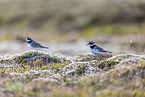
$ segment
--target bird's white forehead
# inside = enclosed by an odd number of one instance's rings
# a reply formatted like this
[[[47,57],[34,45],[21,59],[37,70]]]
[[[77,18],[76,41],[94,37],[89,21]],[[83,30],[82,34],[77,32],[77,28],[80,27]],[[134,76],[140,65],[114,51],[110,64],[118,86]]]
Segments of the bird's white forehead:
[[[25,40],[28,42],[33,41],[31,40]]]
[[[94,46],[96,44],[89,44],[89,46]]]

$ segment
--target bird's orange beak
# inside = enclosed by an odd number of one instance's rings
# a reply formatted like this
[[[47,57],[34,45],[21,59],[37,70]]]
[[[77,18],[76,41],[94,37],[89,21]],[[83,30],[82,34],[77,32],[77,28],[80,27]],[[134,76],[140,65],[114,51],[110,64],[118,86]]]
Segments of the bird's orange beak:
[[[85,44],[88,45],[89,45],[89,43]]]

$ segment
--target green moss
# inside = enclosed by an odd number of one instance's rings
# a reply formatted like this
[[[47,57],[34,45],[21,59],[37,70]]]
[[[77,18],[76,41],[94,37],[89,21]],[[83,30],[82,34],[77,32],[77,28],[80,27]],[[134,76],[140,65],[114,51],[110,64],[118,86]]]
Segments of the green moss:
[[[137,90],[133,92],[133,95],[137,97],[144,97],[145,95],[144,91],[142,90]]]
[[[24,85],[21,83],[17,83],[13,85],[10,85],[9,82],[6,86],[6,90],[9,91],[19,91],[23,89],[24,89]]]
[[[121,62],[117,61],[109,60],[111,61],[106,60],[108,61],[103,61],[97,66],[102,69],[106,67],[110,68],[113,67],[113,66],[118,64],[119,63]]]
[[[56,96],[65,97],[70,96],[75,97],[73,96],[84,97],[96,97],[94,96],[101,97],[107,97],[105,96],[114,97],[114,96],[121,97],[145,96],[144,90],[145,84],[144,85],[145,80],[144,71],[145,69],[144,56],[140,55],[124,54],[117,55],[112,57],[106,58],[105,59],[103,55],[97,58],[97,57],[92,54],[81,54],[74,57],[68,62],[70,63],[66,63],[67,59],[63,58],[61,63],[52,63],[46,64],[44,65],[45,60],[43,59],[33,61],[29,63],[18,63],[13,65],[11,64],[6,64],[0,68],[0,81],[1,81],[0,85],[2,89],[7,91],[8,92],[13,92],[15,97],[16,95],[33,96],[40,96],[44,95],[52,97]],[[20,59],[26,54],[24,54],[20,57],[15,56]],[[16,60],[14,56],[11,60],[14,59]],[[38,54],[34,53],[33,54],[37,56],[37,55]],[[33,56],[32,53],[29,55]],[[6,60],[9,61],[9,59]],[[4,91],[1,92],[4,93]],[[83,63],[82,61],[83,58]]]

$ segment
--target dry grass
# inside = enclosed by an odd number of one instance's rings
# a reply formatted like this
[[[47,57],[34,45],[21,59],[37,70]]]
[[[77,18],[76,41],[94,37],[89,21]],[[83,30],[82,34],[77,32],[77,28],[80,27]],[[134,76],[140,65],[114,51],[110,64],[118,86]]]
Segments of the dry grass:
[[[0,52],[1,56],[0,57],[0,97],[12,96],[19,97],[25,96],[26,97],[70,97],[145,97],[145,58],[144,54],[145,42],[144,36],[145,30],[144,26],[145,14],[145,0],[81,0],[16,0],[1,0],[0,3],[0,26],[0,41],[18,39],[22,41],[9,41],[1,43]],[[43,43],[51,48],[41,53],[36,51],[24,52],[25,51],[29,49],[24,42],[23,44],[25,36],[31,36],[35,40],[49,43]],[[94,41],[102,47],[113,52],[113,55],[104,55],[99,57],[92,54],[80,54],[90,52],[90,48],[85,45],[90,40]],[[54,62],[47,62],[46,58],[36,59],[29,61],[25,61],[27,59],[42,55],[48,55],[42,57],[48,57],[49,54],[60,61]],[[23,52],[18,55],[7,55],[8,53],[13,54]],[[127,54],[125,53],[137,53],[142,55]],[[55,41],[64,41],[68,43],[59,43]],[[78,40],[81,38],[85,38],[85,40]],[[62,53],[60,54],[54,54],[56,53]]]
[[[145,84],[144,76],[145,70],[145,66],[144,62],[145,60],[145,56],[141,55],[126,54],[122,54],[114,56],[113,57],[109,56],[105,58],[105,56],[100,56],[101,59],[98,59],[98,56],[94,56],[93,54],[81,54],[75,57],[70,60],[65,58],[60,58],[62,63],[51,63],[47,64],[40,60],[33,60],[28,63],[20,62],[21,59],[32,56],[32,57],[42,55],[47,55],[42,52],[36,52],[30,51],[32,52],[25,52],[22,54],[16,55],[12,57],[6,58],[2,57],[0,61],[1,65],[0,70],[0,78],[1,96],[14,96],[19,97],[24,96],[33,97],[31,96],[40,97],[47,97],[45,96],[54,97],[100,97],[115,96],[120,97],[145,96],[144,90]],[[34,63],[37,61],[41,66]],[[32,62],[35,62],[32,64],[36,66],[31,66]]]

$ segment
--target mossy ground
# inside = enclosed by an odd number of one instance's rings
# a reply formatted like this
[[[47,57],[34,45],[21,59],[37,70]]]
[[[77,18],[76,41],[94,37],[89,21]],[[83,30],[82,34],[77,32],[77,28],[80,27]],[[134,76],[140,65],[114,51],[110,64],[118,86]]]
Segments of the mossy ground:
[[[144,97],[145,95],[144,90],[145,92],[145,65],[144,60],[145,62],[145,56],[139,55],[126,54],[122,54],[114,56],[110,55],[102,55],[98,56],[91,54],[80,54],[74,57],[68,59],[55,56],[52,58],[57,58],[60,62],[53,62],[47,63],[41,62],[45,60],[33,60],[28,62],[19,62],[19,60],[14,60],[22,56],[22,60],[27,54],[27,57],[32,56],[32,54],[39,56],[44,55],[50,55],[43,52],[26,52],[21,54],[10,57],[6,59],[2,57],[1,59],[0,74],[0,88],[1,86],[0,92],[0,96],[9,96],[22,97],[20,96],[31,97],[33,96],[38,97],[47,97],[45,96],[54,97],[109,97],[107,96],[113,97],[117,96],[118,97]],[[36,62],[37,61],[37,65]]]
[[[105,43],[110,46],[103,47],[112,51],[116,56],[108,55],[97,56],[92,54],[80,54],[74,57],[68,58],[55,56],[42,52],[25,52],[21,54],[8,57],[1,56],[0,61],[0,97],[23,97],[63,97],[145,97],[145,55],[139,55],[125,54],[126,53],[131,53],[144,54],[145,42],[144,36],[145,30],[145,10],[145,2],[142,0],[94,0],[90,1],[91,0],[24,0],[20,1],[16,0],[1,0],[0,3],[0,24],[0,41],[17,39],[24,43],[24,37],[29,36],[39,41],[48,41],[53,40],[63,42],[63,41],[72,42],[85,37],[86,42],[92,40],[96,43],[103,43],[101,46]],[[72,53],[75,55],[79,49],[80,45],[84,45],[80,41],[74,51],[73,47],[78,43],[74,43],[75,45],[65,45],[65,47],[71,47],[72,51],[64,49],[55,50],[61,54],[63,52],[68,55],[73,55],[67,53]],[[0,47],[4,47],[1,53],[4,54],[11,53],[15,53],[12,49],[17,47],[20,50],[27,46],[18,47],[20,45],[4,46],[12,43],[8,42],[9,44],[5,43]],[[89,52],[89,48],[84,50],[85,47],[82,46],[83,50],[79,50],[83,53]],[[60,48],[60,45],[55,47],[53,43],[54,48]],[[103,37],[99,36],[103,34]],[[120,48],[115,46],[121,46]],[[11,48],[8,51],[7,48]],[[118,54],[123,52],[124,54]]]

